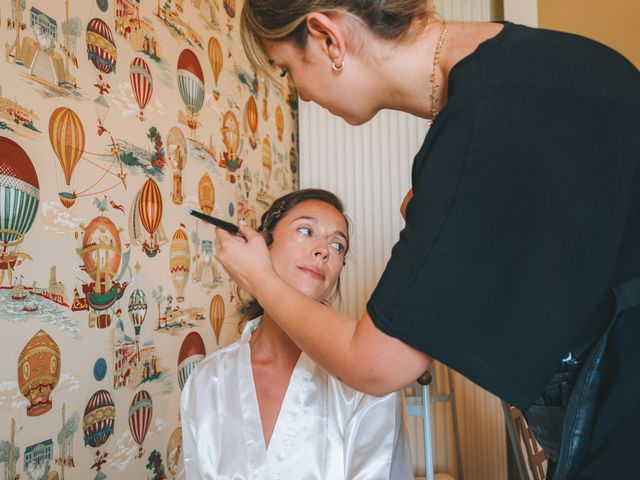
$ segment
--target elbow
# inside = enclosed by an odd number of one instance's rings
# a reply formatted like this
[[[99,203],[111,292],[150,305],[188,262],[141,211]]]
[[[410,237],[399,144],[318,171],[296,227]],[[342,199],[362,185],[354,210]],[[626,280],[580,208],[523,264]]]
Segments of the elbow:
[[[366,371],[354,372],[345,378],[337,377],[344,383],[354,389],[371,396],[377,397],[381,397],[404,388],[409,382],[405,383],[392,376],[384,375],[383,373],[364,370]]]

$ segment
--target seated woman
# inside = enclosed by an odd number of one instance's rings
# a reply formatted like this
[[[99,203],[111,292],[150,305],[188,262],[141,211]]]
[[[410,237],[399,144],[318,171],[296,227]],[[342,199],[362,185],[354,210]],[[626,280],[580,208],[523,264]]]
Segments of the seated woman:
[[[187,480],[204,479],[281,479],[286,480],[309,479],[385,479],[401,480],[414,478],[405,431],[401,394],[397,393],[374,397],[355,391],[327,373],[304,354],[265,312],[247,323],[238,341],[213,353],[202,361],[190,376],[184,388],[181,401],[184,470]],[[320,302],[328,302],[339,290],[339,277],[349,245],[348,223],[340,199],[325,190],[305,189],[280,197],[262,217],[260,229],[266,237],[274,267],[282,278],[301,292]]]

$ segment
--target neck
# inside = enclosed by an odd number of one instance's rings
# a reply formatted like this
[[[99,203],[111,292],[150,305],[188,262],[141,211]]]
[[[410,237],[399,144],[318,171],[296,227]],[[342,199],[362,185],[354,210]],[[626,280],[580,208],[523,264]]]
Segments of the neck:
[[[437,96],[438,100],[437,105],[431,105],[431,77],[437,45],[442,31],[442,21],[431,19],[414,40],[392,47],[381,46],[381,52],[375,62],[376,76],[378,80],[376,87],[380,92],[380,109],[390,109],[402,111],[427,119],[431,119],[433,111],[440,112],[447,102],[447,89],[450,71],[459,61],[473,52],[479,44],[498,33],[502,26],[497,24],[485,23],[447,22],[447,31],[441,50],[435,73],[435,81],[438,86]]]
[[[267,361],[286,364],[297,361],[301,353],[300,349],[293,341],[278,325],[265,311],[260,326],[253,332],[250,343],[252,360],[262,362]]]

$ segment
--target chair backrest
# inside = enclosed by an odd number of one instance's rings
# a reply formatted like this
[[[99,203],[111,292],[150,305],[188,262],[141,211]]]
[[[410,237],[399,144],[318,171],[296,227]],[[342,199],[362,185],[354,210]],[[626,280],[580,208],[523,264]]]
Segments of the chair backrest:
[[[515,407],[504,402],[502,404],[506,419],[506,424],[515,457],[517,467],[522,480],[544,480],[546,475],[546,464],[547,456],[543,449],[541,448],[530,430],[522,412]]]

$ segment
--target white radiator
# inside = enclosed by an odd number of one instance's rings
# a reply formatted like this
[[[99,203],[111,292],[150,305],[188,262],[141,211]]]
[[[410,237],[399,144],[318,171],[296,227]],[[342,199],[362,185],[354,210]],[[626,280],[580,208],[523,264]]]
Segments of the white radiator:
[[[369,296],[383,270],[403,223],[399,213],[400,202],[409,188],[412,160],[423,140],[427,128],[424,121],[402,113],[389,111],[382,112],[366,125],[354,128],[314,104],[300,103],[300,187],[323,187],[338,194],[344,201],[348,214],[352,220],[351,249],[342,278],[343,290],[343,310],[354,316],[361,317]],[[506,457],[504,425],[501,406],[496,398],[457,374],[454,374],[464,476],[466,480],[506,480]],[[437,471],[455,474],[455,457],[449,410],[446,404],[438,404],[433,409],[434,460]],[[436,2],[437,11],[447,20],[489,20],[492,14],[492,0],[446,0]],[[411,418],[409,422],[416,474],[424,474],[421,425],[417,418]],[[438,366],[435,373],[439,388],[446,388],[446,377]]]

